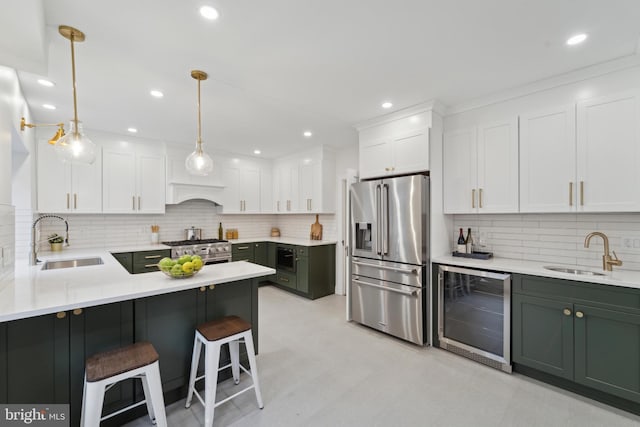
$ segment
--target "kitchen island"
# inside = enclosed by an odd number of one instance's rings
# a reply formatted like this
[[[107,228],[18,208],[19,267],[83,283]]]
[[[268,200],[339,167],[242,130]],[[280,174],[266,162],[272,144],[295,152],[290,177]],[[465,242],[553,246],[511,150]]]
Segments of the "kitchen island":
[[[42,264],[34,267],[17,265],[14,279],[0,284],[0,403],[71,403],[71,425],[79,424],[85,359],[92,354],[139,341],[150,341],[160,354],[160,368],[166,404],[186,396],[194,332],[197,324],[219,317],[233,314],[241,316],[252,324],[255,348],[258,352],[258,278],[275,273],[273,269],[246,262],[235,262],[205,266],[197,275],[186,279],[172,279],[159,272],[131,275],[105,249],[65,251],[61,254],[40,256],[44,260],[100,257],[105,264],[53,270],[42,270]],[[143,398],[140,385],[131,379],[111,389],[105,397],[105,411],[110,412]],[[109,420],[108,425],[117,425],[144,414],[144,406]],[[221,364],[228,362],[228,355],[222,355]]]

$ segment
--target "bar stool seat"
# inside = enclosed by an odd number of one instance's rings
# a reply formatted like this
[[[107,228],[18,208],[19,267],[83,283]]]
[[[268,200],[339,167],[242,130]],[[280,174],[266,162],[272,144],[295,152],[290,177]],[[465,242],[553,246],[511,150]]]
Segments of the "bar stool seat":
[[[194,394],[205,408],[205,426],[209,427],[213,426],[214,411],[216,407],[249,390],[254,389],[258,405],[261,410],[264,406],[262,400],[259,384],[251,327],[250,323],[237,316],[228,316],[196,326],[188,395],[184,406],[189,409]],[[234,383],[239,385],[241,369],[253,379],[251,385],[216,403],[216,392],[218,372],[231,366]],[[245,343],[249,360],[250,371],[246,370],[239,362],[239,343]],[[225,344],[229,344],[230,363],[218,369],[221,347]],[[197,377],[197,371],[203,343],[205,347],[205,372],[203,376]],[[195,383],[204,378],[205,382],[205,400],[195,388]]]
[[[81,426],[94,427],[99,425],[100,421],[110,418],[123,412],[146,403],[150,419],[155,424],[160,427],[167,426],[159,369],[159,357],[151,342],[139,342],[128,346],[96,354],[87,359],[85,367],[85,375],[81,422]],[[141,378],[146,399],[105,416],[101,417],[104,398],[104,393],[118,382],[130,378]]]

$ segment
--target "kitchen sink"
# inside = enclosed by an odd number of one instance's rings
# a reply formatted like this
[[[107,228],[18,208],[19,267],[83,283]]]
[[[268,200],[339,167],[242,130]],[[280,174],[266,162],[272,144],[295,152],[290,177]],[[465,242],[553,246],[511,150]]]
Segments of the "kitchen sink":
[[[576,275],[597,276],[605,276],[605,273],[568,267],[552,266],[544,266],[545,269],[553,271],[572,274]]]
[[[102,258],[98,257],[91,258],[73,259],[66,260],[46,261],[43,266],[41,270],[46,270],[66,268],[79,267],[86,266],[99,265],[104,264]]]

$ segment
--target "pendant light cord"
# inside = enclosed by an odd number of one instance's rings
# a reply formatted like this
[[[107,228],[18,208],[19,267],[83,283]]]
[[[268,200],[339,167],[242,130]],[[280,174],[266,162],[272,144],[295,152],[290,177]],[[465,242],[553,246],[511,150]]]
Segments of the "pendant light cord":
[[[78,123],[77,103],[76,86],[75,60],[74,39],[74,35],[72,31],[70,35],[71,51],[72,69],[73,91],[74,113],[74,121],[75,125],[74,134],[77,138],[79,134]]]
[[[197,79],[198,95],[197,99],[198,119],[198,128],[197,149],[200,154],[202,152],[201,143],[202,145],[201,134],[201,91],[200,87],[201,83],[201,79],[199,78]]]

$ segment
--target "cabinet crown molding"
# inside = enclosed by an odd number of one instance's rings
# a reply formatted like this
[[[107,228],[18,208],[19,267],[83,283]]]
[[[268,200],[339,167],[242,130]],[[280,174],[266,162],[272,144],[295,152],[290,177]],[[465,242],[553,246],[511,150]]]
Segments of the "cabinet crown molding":
[[[422,103],[409,107],[381,116],[376,117],[357,124],[353,127],[360,132],[361,131],[376,126],[412,116],[416,114],[427,112],[435,113],[438,115],[443,116],[447,108],[444,104],[437,100],[432,100],[427,102]]]

